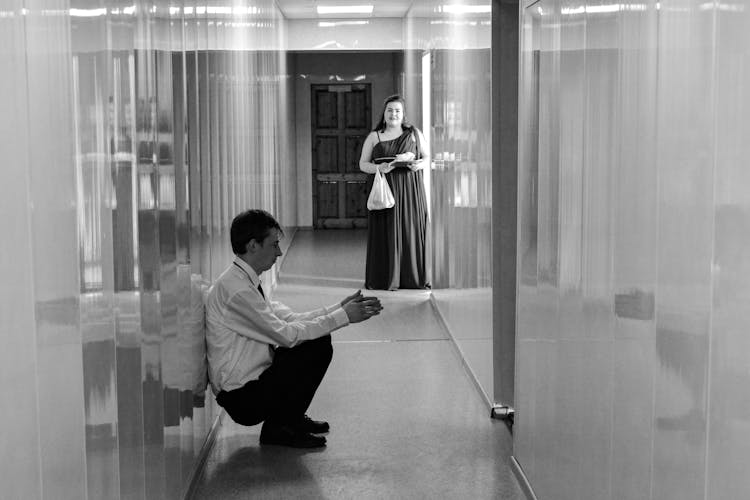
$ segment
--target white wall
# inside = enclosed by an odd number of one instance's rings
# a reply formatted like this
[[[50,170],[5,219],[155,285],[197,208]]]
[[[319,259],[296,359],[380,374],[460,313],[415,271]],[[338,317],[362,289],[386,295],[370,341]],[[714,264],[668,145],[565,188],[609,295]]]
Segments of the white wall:
[[[750,477],[744,471],[750,440],[748,338],[750,283],[750,176],[747,169],[750,89],[750,14],[743,3],[716,3],[687,0],[576,3],[565,0],[543,0],[523,11],[520,120],[518,341],[517,352],[515,454],[539,497],[561,500],[721,499],[750,497]]]

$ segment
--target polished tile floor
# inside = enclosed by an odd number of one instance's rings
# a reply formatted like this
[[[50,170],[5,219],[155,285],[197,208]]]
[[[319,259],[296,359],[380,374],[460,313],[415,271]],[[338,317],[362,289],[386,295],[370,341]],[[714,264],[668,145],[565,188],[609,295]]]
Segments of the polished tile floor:
[[[360,288],[364,286],[367,229],[356,229],[354,230],[298,230],[291,237],[291,245],[286,254],[280,272],[280,280],[285,283],[298,283],[318,286],[322,285]]]
[[[380,316],[334,333],[334,359],[309,411],[311,417],[327,419],[331,425],[327,447],[315,452],[257,445],[260,426],[242,427],[225,418],[193,498],[370,499],[523,499],[509,466],[511,436],[503,423],[489,419],[487,408],[471,381],[432,308],[429,291],[376,292],[386,307]],[[295,238],[285,260],[275,298],[299,310],[336,302],[355,288],[332,286],[333,282],[284,282],[284,269],[294,269],[293,275],[302,276],[303,262],[311,266],[305,277],[328,269],[319,259],[338,261],[339,265],[331,267],[332,279],[357,280],[358,264],[350,260],[363,258],[362,232],[342,231],[338,236],[323,233],[319,241],[312,231],[302,239]],[[352,238],[352,243],[339,247],[329,245],[330,240]],[[314,249],[318,241],[326,248],[325,252]],[[294,248],[302,243],[313,248]]]

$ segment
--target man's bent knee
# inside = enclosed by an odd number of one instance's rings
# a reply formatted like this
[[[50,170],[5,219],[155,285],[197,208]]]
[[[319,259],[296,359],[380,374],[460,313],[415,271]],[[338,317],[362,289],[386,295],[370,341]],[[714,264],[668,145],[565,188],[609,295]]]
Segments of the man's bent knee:
[[[332,349],[331,336],[327,335],[316,339],[306,341],[294,347],[289,349],[289,351],[300,355],[307,354],[311,354],[317,357],[330,357],[332,354]]]
[[[310,342],[315,342],[315,350],[317,355],[321,361],[325,362],[326,365],[328,365],[332,359],[333,349],[330,334]]]
[[[258,424],[266,418],[265,406],[259,397],[247,393],[247,386],[240,390],[228,392],[224,391],[219,392],[216,398],[217,404],[223,408],[233,421],[240,425],[251,426]],[[251,385],[255,385],[255,382],[250,382]]]
[[[251,426],[256,425],[264,421],[265,417],[243,411],[239,410],[231,410],[225,407],[224,409],[234,422],[240,425],[247,426]]]

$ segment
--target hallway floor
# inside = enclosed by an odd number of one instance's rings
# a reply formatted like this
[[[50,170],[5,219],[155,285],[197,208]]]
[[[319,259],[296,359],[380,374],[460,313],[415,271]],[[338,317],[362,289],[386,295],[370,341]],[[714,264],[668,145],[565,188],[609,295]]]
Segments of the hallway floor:
[[[308,413],[314,418],[328,420],[332,427],[326,448],[314,451],[258,446],[260,426],[246,427],[236,425],[226,416],[196,489],[194,499],[264,498],[301,499],[395,499],[428,498],[463,499],[523,499],[509,466],[512,437],[503,423],[490,419],[486,406],[466,372],[430,302],[430,291],[376,292],[385,308],[381,315],[363,323],[349,326],[334,333],[334,359]],[[356,274],[364,260],[364,231],[307,231],[296,234],[282,268],[280,284],[273,297],[296,309],[308,309],[338,301],[357,287],[321,286],[362,280]],[[323,269],[331,279],[315,284],[313,277]],[[346,245],[332,245],[330,241],[346,241]],[[292,277],[305,276],[296,283]],[[335,267],[322,262],[338,262]]]

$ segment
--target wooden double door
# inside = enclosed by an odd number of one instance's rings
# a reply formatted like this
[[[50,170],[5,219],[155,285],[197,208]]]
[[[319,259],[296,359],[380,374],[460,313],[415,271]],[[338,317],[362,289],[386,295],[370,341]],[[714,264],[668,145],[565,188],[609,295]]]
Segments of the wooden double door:
[[[362,144],[372,127],[371,118],[371,84],[312,85],[311,113],[312,129],[313,217],[314,228],[363,228],[367,226],[367,212],[366,203],[373,177],[358,170]]]

